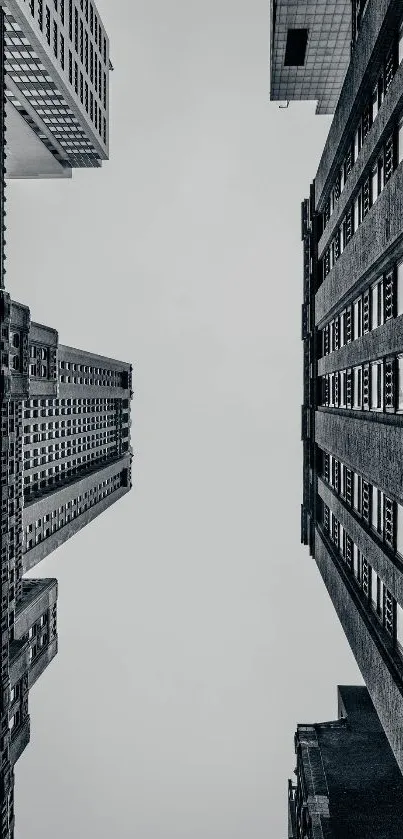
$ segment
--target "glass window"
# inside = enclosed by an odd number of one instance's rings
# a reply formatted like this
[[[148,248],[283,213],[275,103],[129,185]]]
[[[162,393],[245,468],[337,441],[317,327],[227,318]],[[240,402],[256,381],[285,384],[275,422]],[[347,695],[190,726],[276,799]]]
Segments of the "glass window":
[[[382,362],[371,363],[371,410],[382,410],[383,394],[383,366]]]
[[[371,566],[370,572],[371,570],[371,604],[374,609],[377,610],[378,596],[378,577],[376,573]]]
[[[403,653],[403,609],[398,602],[396,605],[396,636],[397,644],[399,651]]]
[[[362,298],[358,298],[354,303],[354,340],[362,336]]]
[[[403,411],[403,354],[398,357],[398,405],[397,407],[399,411]]]
[[[362,368],[360,367],[353,368],[354,382],[354,408],[362,408]]]
[[[403,314],[403,261],[397,267],[397,316]]]
[[[361,577],[360,570],[360,553],[358,548],[354,543],[353,548],[353,572],[355,577],[359,582]]]
[[[372,203],[373,205],[377,199],[378,195],[378,170],[377,166],[372,170],[371,181]]]
[[[397,506],[397,522],[396,545],[396,549],[399,555],[403,557],[403,506],[398,503]]]
[[[377,488],[373,486],[372,489],[372,527],[377,530],[378,524],[378,492]]]
[[[403,158],[403,120],[399,123],[398,134],[398,161],[399,165],[402,162]]]

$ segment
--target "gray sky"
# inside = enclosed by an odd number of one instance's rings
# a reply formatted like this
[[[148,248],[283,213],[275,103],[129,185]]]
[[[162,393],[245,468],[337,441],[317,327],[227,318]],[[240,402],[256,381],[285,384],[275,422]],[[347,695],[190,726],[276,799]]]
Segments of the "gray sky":
[[[287,112],[268,102],[268,3],[255,0],[99,0],[98,7],[110,35],[114,72],[111,78],[111,160],[99,171],[75,172],[71,182],[13,182],[8,189],[8,287],[14,299],[30,305],[32,319],[58,328],[61,342],[135,363],[135,398],[133,403],[134,491],[41,564],[35,572],[59,579],[59,654],[30,695],[31,742],[16,768],[16,837],[35,839],[88,839],[286,839],[286,780],[294,768],[293,737],[296,723],[330,719],[336,715],[336,684],[359,682],[358,671],[314,563],[299,543],[301,468],[300,420],[302,348],[300,342],[301,280],[300,204],[315,173],[330,120],[315,116],[313,104],[294,104]]]

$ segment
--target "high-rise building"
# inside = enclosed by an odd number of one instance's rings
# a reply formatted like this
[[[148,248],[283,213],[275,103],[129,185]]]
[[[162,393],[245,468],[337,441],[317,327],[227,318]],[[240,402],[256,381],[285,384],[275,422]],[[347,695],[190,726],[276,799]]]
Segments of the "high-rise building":
[[[366,688],[338,687],[338,719],[330,722],[298,725],[295,737],[296,767],[296,782],[289,781],[288,794],[288,839],[387,839],[401,839],[403,817],[403,778]]]
[[[304,403],[302,411],[302,432],[304,455],[302,522],[302,542],[310,546],[401,770],[403,766],[403,500],[403,48],[403,8],[401,0],[369,0],[353,7],[353,50],[310,196],[302,205],[302,233],[304,252],[302,331],[304,346]]]
[[[108,38],[93,0],[0,0],[5,16],[5,79],[7,102],[7,177],[69,177],[73,167],[99,167],[102,160],[108,159],[109,137],[109,79],[110,63]]]
[[[5,211],[4,178],[6,167],[10,176],[52,176],[69,173],[71,166],[98,166],[108,152],[108,43],[94,3],[57,0],[48,4],[39,0],[0,2],[0,475],[1,489],[0,522],[1,633],[0,652],[0,839],[12,839],[14,832],[14,766],[30,739],[28,692],[57,652],[57,580],[23,578],[43,558],[131,489],[130,407],[132,380],[132,365],[60,345],[57,330],[31,322],[29,307],[13,302],[5,289]]]
[[[403,772],[403,519],[403,19],[402,0],[355,0],[345,11],[345,25],[351,26],[351,54],[318,170],[307,200],[302,204],[303,279],[302,334],[304,349],[304,403],[302,409],[302,433],[304,456],[301,537],[315,559],[343,627],[397,761]],[[308,21],[307,52],[317,50],[319,64],[322,60],[322,47],[315,35],[316,13]],[[305,71],[303,65],[290,76],[291,91],[281,90],[283,98],[309,98],[303,84],[298,92],[294,83],[299,71],[303,80]],[[336,1],[318,4],[329,18],[343,5]],[[296,15],[297,3],[279,1],[276,8],[287,7]],[[302,13],[314,12],[316,4],[303,4]]]
[[[12,809],[13,767],[29,739],[28,690],[57,652],[56,612],[57,580],[24,580],[22,576],[62,543],[128,491],[131,485],[130,408],[132,380],[132,365],[60,345],[55,329],[31,322],[29,308],[11,301],[4,289],[0,294],[0,328],[1,350],[0,383],[1,422],[1,481],[2,493],[1,522],[2,612],[2,667],[3,727],[0,752],[3,765],[10,769],[4,773],[3,822],[2,838],[12,836],[13,813]]]

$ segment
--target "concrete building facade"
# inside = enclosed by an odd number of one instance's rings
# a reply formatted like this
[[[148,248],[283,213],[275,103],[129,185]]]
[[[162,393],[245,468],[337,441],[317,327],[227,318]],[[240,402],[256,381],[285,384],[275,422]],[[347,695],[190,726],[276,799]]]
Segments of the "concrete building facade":
[[[307,544],[318,565],[399,766],[403,770],[403,273],[403,10],[400,0],[371,0],[353,9],[354,48],[310,197],[302,205],[302,234],[304,253],[304,300],[302,310],[302,334],[304,345],[304,402],[302,410],[302,435],[304,451],[302,541]]]
[[[366,688],[344,686],[338,688],[338,717],[335,721],[298,726],[295,738],[295,751],[297,759],[295,782],[288,781],[288,839],[400,839],[403,819],[403,778]]]
[[[9,129],[7,171],[8,177],[69,177],[73,167],[99,167],[109,154],[109,41],[93,0],[1,0],[0,5],[5,11],[5,71],[7,124]]]

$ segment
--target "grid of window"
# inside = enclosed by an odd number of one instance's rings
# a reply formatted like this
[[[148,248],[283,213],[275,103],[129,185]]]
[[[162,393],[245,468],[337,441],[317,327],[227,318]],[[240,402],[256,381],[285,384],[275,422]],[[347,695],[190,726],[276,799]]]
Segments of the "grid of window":
[[[350,508],[361,518],[368,529],[375,533],[385,546],[394,553],[400,553],[403,536],[403,506],[392,500],[380,489],[367,481],[332,455],[320,450],[322,465],[321,473],[323,480],[332,488],[346,506]]]
[[[99,165],[99,155],[77,119],[72,112],[21,30],[10,14],[6,10],[6,71],[11,77],[63,149],[72,164],[78,166]],[[36,18],[39,28],[44,34],[48,44],[63,70],[65,66],[65,39],[67,32],[64,27],[64,6],[52,9],[42,2],[38,2],[37,9],[33,4],[31,11],[32,17]],[[101,84],[93,87],[93,95],[97,101],[97,114],[101,115],[95,124],[95,117],[92,121],[102,141],[106,144],[106,110],[107,98]],[[9,98],[25,118],[25,110],[15,95],[8,91]],[[85,102],[84,93],[76,84],[75,90],[90,118],[89,109]],[[100,67],[103,60],[103,49],[98,51],[95,43],[95,58]],[[102,70],[107,84],[107,67],[102,64]],[[72,74],[69,70],[69,81],[73,83]],[[35,125],[36,132],[40,137],[39,128]],[[77,16],[79,11],[74,7]]]
[[[403,413],[403,355],[399,354],[375,361],[326,374],[320,377],[321,391],[321,405],[330,408],[341,408],[346,410],[373,411],[389,413]]]
[[[30,663],[33,663],[49,645],[49,635],[50,611],[46,610],[41,616],[29,629],[28,638],[30,644],[29,657]]]
[[[380,624],[393,641],[397,650],[401,653],[401,646],[398,642],[396,620],[396,601],[379,576],[342,526],[327,505],[323,504],[323,529],[331,540],[345,567],[354,580],[358,590],[361,591],[363,601],[376,616]]]
[[[67,524],[98,503],[103,499],[119,489],[121,485],[121,479],[122,473],[120,472],[96,484],[93,487],[41,517],[36,522],[25,527],[24,538],[24,552],[31,550],[34,546],[39,544],[56,532],[60,530]]]
[[[389,320],[403,314],[403,262],[400,262],[383,274],[363,292],[348,305],[344,305],[343,310],[332,318],[322,329],[322,354],[326,355],[359,338],[364,334],[377,328]]]
[[[99,467],[122,455],[129,448],[128,410],[119,399],[55,399],[29,400],[24,403],[24,493],[27,500],[57,487]]]
[[[349,144],[342,164],[331,187],[322,217],[323,229],[325,228],[330,219],[345,186],[349,175],[359,155],[369,131],[377,116],[395,74],[403,59],[403,29],[401,29],[398,37],[394,39],[392,44],[387,53],[379,74],[370,96],[364,105]]]
[[[92,385],[110,387],[123,387],[122,371],[108,369],[97,366],[64,361],[59,361],[59,382],[66,383]]]
[[[326,249],[320,262],[322,279],[326,278],[343,252],[348,243],[363,221],[369,210],[375,203],[377,199],[391,177],[399,162],[399,158],[403,158],[403,121],[399,126],[399,130],[394,130],[378,153],[377,159],[364,173],[359,189],[336,230],[330,244]]]

